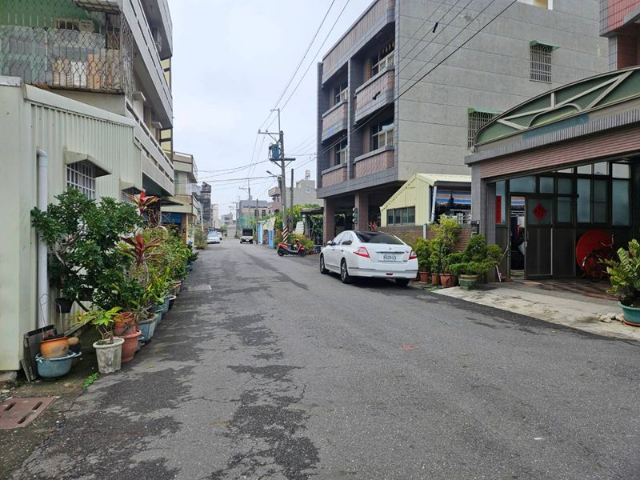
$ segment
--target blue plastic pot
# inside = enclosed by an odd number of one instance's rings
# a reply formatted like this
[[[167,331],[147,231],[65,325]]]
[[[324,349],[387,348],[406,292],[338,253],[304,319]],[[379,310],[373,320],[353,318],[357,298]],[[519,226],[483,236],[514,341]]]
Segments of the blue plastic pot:
[[[166,296],[162,308],[162,313],[164,314],[168,312],[169,308],[170,296]]]
[[[81,356],[81,353],[69,352],[65,357],[43,358],[40,354],[36,354],[36,358],[38,373],[40,377],[49,379],[61,377],[67,374],[71,370],[73,359]]]
[[[625,323],[631,325],[636,326],[640,326],[640,308],[630,307],[624,305],[620,303],[619,304],[623,311],[624,319]]]
[[[144,343],[150,341],[154,334],[156,326],[157,321],[157,317],[154,317],[138,323],[138,327],[142,332],[141,338]]]

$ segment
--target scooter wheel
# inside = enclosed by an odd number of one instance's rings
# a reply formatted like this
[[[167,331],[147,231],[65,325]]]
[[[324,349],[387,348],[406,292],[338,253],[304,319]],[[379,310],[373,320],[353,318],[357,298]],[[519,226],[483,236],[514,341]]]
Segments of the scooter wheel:
[[[307,254],[306,253],[303,249],[302,251],[299,251],[298,254],[299,256],[303,257]]]
[[[278,255],[282,257],[283,255],[284,257],[285,253],[282,249],[278,249],[277,254],[278,252]]]

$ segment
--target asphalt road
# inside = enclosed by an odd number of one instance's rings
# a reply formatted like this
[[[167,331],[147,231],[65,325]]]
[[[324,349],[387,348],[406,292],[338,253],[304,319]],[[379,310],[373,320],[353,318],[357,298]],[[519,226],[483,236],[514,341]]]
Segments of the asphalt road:
[[[320,275],[316,258],[278,257],[273,250],[227,239],[202,253],[182,295],[149,346],[119,373],[101,378],[74,405],[61,428],[26,461],[14,478],[217,479],[640,479],[640,417],[636,409],[640,392],[640,348],[636,343],[601,338],[484,307],[477,307],[384,281],[343,286],[337,276]]]

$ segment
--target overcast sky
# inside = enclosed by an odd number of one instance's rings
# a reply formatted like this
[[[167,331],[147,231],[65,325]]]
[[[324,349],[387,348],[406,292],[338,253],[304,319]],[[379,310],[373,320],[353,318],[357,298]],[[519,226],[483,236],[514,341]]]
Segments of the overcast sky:
[[[173,65],[174,130],[174,150],[194,154],[199,170],[199,180],[212,184],[212,203],[219,203],[221,215],[230,212],[231,202],[247,198],[247,192],[238,188],[247,186],[247,182],[230,180],[246,177],[265,177],[267,169],[277,174],[274,165],[266,162],[269,138],[260,136],[256,147],[257,133],[291,77],[331,4],[331,0],[169,0],[172,15],[174,48]],[[311,66],[296,92],[282,112],[282,128],[285,134],[286,155],[298,154],[294,167],[296,180],[304,178],[304,170],[309,170],[315,180],[315,151],[317,62],[366,8],[373,0],[335,0],[326,20],[298,73],[280,104],[284,103],[304,72]],[[273,178],[251,180],[252,199],[268,200],[267,190],[276,184]],[[258,162],[254,168],[228,172],[233,168],[251,164],[252,160]],[[269,130],[277,131],[277,122]],[[287,184],[291,176],[287,173]]]

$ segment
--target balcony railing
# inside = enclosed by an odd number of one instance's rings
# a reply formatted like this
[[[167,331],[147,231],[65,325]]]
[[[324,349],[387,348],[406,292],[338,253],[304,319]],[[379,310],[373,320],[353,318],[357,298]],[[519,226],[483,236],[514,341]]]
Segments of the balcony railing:
[[[323,114],[322,123],[322,141],[323,141],[347,129],[348,120],[347,107],[347,102],[341,102]]]
[[[131,93],[133,82],[133,38],[129,27],[122,14],[112,14],[101,12],[84,12],[85,18],[81,20],[49,18],[31,13],[36,4],[32,1],[17,4],[10,0],[15,11],[0,27],[0,75],[20,77],[25,83],[59,88],[83,90],[108,93]],[[62,9],[62,5],[53,8]]]
[[[322,187],[325,188],[329,186],[339,184],[347,180],[347,171],[346,164],[341,164],[327,169],[322,172]]]
[[[356,122],[385,106],[393,103],[395,91],[395,72],[393,66],[389,66],[386,70],[373,77],[368,81],[356,90],[356,112],[355,114]]]
[[[382,148],[358,157],[354,160],[354,178],[359,178],[389,169],[394,166],[394,146],[387,146]]]

